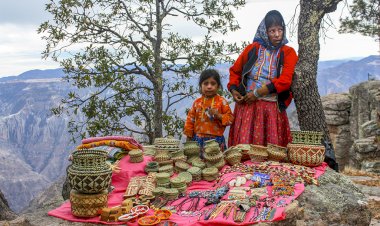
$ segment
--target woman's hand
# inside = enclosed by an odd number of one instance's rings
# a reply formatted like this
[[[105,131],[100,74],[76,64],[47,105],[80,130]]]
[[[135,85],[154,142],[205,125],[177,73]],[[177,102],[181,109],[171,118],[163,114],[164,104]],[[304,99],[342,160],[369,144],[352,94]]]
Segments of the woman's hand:
[[[232,90],[231,93],[235,102],[239,103],[243,102],[244,98],[238,91],[234,90]]]
[[[257,98],[254,94],[253,92],[248,92],[244,97],[244,101],[248,104],[250,104],[257,100]]]

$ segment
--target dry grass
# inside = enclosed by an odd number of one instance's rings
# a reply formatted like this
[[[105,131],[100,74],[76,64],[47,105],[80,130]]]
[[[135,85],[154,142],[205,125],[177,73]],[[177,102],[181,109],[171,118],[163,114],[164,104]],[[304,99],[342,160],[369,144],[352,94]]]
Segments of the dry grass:
[[[376,179],[377,180],[353,180],[354,183],[363,185],[376,187],[380,187],[380,180]]]
[[[343,174],[351,176],[366,176],[378,179],[380,179],[380,176],[377,174],[370,172],[368,172],[360,170],[350,167],[345,167],[343,171],[342,172]]]
[[[376,219],[380,219],[380,201],[373,200],[369,200],[368,203],[368,207],[372,214],[372,218]]]

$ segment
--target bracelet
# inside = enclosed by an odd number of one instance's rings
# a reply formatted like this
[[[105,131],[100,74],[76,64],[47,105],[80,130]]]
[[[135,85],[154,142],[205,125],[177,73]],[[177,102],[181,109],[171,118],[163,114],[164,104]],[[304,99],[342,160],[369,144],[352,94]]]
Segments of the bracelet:
[[[262,97],[258,94],[257,89],[254,89],[253,93],[256,98]]]

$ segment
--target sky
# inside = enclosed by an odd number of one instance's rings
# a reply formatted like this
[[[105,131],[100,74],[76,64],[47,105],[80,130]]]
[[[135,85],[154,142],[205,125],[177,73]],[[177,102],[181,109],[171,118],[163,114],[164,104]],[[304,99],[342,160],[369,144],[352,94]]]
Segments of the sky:
[[[58,68],[59,64],[49,59],[41,59],[41,53],[46,45],[45,41],[41,39],[41,35],[36,33],[39,25],[52,17],[45,10],[45,5],[49,0],[0,0],[0,77],[16,75],[29,70],[38,69],[49,69]],[[223,39],[230,42],[252,41],[253,37],[260,22],[268,11],[274,9],[279,10],[282,14],[287,24],[292,17],[299,2],[298,0],[246,0],[247,4],[241,9],[235,11],[235,15],[240,25],[241,29],[235,32],[222,36],[214,37],[218,39]],[[359,34],[338,34],[335,28],[330,28],[327,33],[327,37],[320,39],[321,48],[320,55],[320,61],[351,58],[362,58],[371,55],[379,55],[379,46],[375,39],[370,37],[366,37]],[[336,28],[339,28],[339,17],[342,15],[348,15],[348,9],[343,0],[338,6],[337,10],[329,15],[332,19]],[[195,38],[200,35],[197,29],[190,29],[179,22],[172,27],[172,28],[181,33]],[[288,37],[290,45],[297,50],[298,48],[296,36]],[[349,5],[353,0],[347,0]]]

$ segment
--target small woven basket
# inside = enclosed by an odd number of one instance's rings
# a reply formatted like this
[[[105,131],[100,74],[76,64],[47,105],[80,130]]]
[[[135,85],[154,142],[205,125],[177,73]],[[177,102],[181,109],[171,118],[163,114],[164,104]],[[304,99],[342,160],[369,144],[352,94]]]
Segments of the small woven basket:
[[[289,159],[293,164],[302,165],[306,166],[311,167],[319,166],[324,161],[325,155],[325,147],[321,145],[312,145],[292,144],[288,144],[288,153]]]
[[[197,155],[199,155],[200,152],[200,148],[197,141],[189,141],[185,143],[184,144],[184,148],[183,146],[184,152],[184,154],[188,156]]]
[[[225,159],[226,160],[228,164],[233,165],[240,163],[242,158],[242,154],[239,152],[233,152],[235,153],[231,153],[226,156]]]
[[[188,172],[182,172],[178,174],[178,177],[183,178],[186,184],[187,185],[188,185],[192,182],[193,178],[192,179],[192,174]]]
[[[245,161],[250,159],[250,157],[248,153],[251,149],[251,145],[249,144],[239,144],[234,147],[235,148],[241,151],[242,155],[242,161]]]
[[[287,149],[288,148],[277,145],[272,144],[268,144],[267,146],[268,156],[269,160],[278,161],[283,161],[287,160]]]
[[[250,158],[252,162],[262,162],[267,160],[268,158],[268,156],[267,147],[260,145],[251,145],[251,149],[248,153]]]
[[[214,163],[219,162],[222,158],[223,160],[223,155],[220,151],[218,154],[214,155],[210,155],[206,153],[205,152],[204,157],[207,162],[211,162]]]
[[[206,168],[202,170],[202,178],[207,181],[213,181],[217,179],[218,175],[218,169],[215,167],[209,167],[211,168]]]
[[[196,159],[192,162],[192,166],[198,167],[198,168],[202,169],[206,168],[206,163],[200,159]]]

